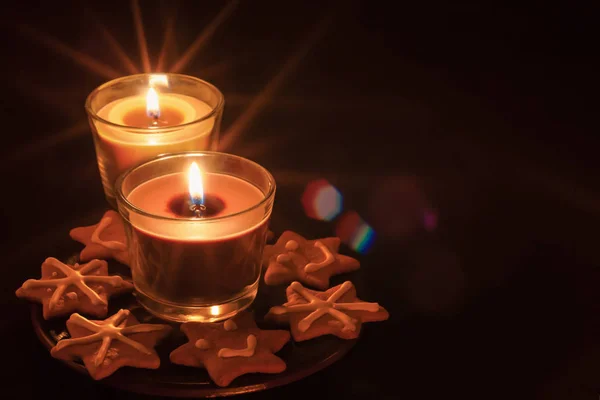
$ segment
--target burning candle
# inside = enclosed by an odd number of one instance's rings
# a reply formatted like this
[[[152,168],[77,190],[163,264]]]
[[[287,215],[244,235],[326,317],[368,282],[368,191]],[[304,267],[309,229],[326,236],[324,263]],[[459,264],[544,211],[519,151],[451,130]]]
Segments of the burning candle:
[[[118,176],[127,169],[162,154],[198,150],[210,150],[216,146],[224,101],[221,93],[213,86],[196,78],[178,74],[155,75],[143,74],[126,77],[111,81],[94,90],[87,99],[86,106],[94,139],[98,164],[106,196],[109,202],[114,205],[114,184]]]
[[[275,184],[271,175],[261,166],[243,158],[223,153],[204,152],[167,155],[136,167],[121,177],[117,184],[119,210],[124,217],[129,237],[130,259],[133,279],[141,305],[162,318],[178,321],[198,320],[213,321],[228,318],[251,304],[256,295],[261,268],[261,260],[274,198]]]

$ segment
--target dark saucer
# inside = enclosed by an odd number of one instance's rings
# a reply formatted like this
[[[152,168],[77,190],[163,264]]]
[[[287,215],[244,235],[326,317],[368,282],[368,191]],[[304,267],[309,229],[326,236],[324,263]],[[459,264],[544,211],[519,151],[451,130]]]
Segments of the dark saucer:
[[[357,340],[345,340],[329,335],[298,343],[291,340],[277,355],[287,363],[287,369],[279,374],[248,374],[237,378],[227,387],[219,387],[212,382],[206,370],[172,364],[169,360],[169,353],[187,341],[186,337],[179,329],[179,324],[173,323],[174,329],[170,336],[157,346],[156,350],[161,359],[161,366],[155,370],[124,367],[100,382],[110,386],[129,391],[145,394],[181,397],[212,397],[233,395],[259,391],[283,385],[302,379],[330,365],[341,358],[356,344]],[[42,306],[38,304],[31,304],[31,317],[36,334],[44,345],[50,350],[60,339],[69,337],[65,325],[67,318],[55,318],[47,321],[42,318]],[[249,310],[254,313],[258,326],[264,329],[288,329],[287,327],[277,326],[264,321],[263,317],[271,306],[285,302],[285,287],[272,287],[261,284],[257,298]],[[109,316],[123,308],[128,308],[143,323],[167,323],[149,313],[138,304],[134,295],[127,294],[111,299],[109,303]],[[82,363],[78,361],[61,361],[70,367],[91,379]],[[109,262],[110,273],[128,274],[128,268],[115,262]],[[345,275],[344,280],[351,278]]]

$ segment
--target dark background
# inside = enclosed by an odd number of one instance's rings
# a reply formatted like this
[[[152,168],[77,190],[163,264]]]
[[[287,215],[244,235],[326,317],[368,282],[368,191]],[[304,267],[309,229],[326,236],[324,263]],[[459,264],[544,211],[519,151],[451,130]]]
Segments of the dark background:
[[[357,2],[241,1],[180,71],[213,82],[227,98],[222,130],[229,151],[254,159],[272,171],[279,185],[273,220],[273,230],[295,229],[308,236],[333,235],[336,222],[313,221],[304,215],[300,201],[306,183],[324,177],[343,193],[345,210],[356,210],[378,235],[370,254],[360,255],[369,300],[381,302],[392,313],[389,322],[367,325],[357,347],[341,361],[303,381],[249,397],[264,398],[337,396],[347,398],[524,398],[597,399],[600,392],[600,333],[597,229],[600,212],[596,76],[594,30],[596,10],[576,2],[524,4],[514,7],[478,3],[464,4]],[[2,14],[2,64],[0,100],[3,240],[2,317],[3,388],[23,399],[53,395],[65,398],[138,398],[81,378],[48,355],[31,330],[27,305],[13,295],[23,280],[38,275],[40,262],[68,247],[68,229],[91,221],[89,216],[105,205],[83,106],[86,96],[112,73],[129,74],[110,44],[109,31],[139,68],[142,64],[129,2],[106,1],[87,5],[78,2],[12,3]],[[156,66],[170,18],[175,17],[165,65],[170,68],[227,3],[219,1],[142,1],[140,5],[152,67]],[[436,229],[425,229],[422,223],[424,209],[437,215]]]

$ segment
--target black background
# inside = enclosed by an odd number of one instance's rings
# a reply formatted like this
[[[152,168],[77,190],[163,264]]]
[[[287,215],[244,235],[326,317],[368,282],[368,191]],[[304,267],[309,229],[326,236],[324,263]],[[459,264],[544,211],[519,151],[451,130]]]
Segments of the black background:
[[[392,316],[388,322],[368,325],[357,347],[340,362],[302,381],[248,398],[314,397],[377,398],[525,398],[596,399],[600,393],[600,363],[597,226],[600,215],[600,190],[598,179],[597,101],[594,29],[596,10],[576,2],[520,4],[514,7],[478,3],[464,4],[358,2],[242,1],[181,72],[207,79],[221,89],[227,99],[222,129],[225,137],[244,120],[242,133],[227,150],[254,159],[272,171],[279,185],[273,220],[273,230],[295,229],[308,236],[332,235],[336,223],[318,222],[305,217],[299,200],[307,182],[325,177],[343,193],[345,210],[356,210],[378,233],[372,252],[361,257],[368,299],[386,305]],[[2,64],[0,100],[2,191],[2,341],[4,389],[25,398],[55,395],[65,398],[138,398],[79,377],[48,355],[31,330],[27,305],[13,295],[23,280],[38,275],[40,262],[67,247],[69,228],[92,222],[90,215],[105,206],[83,104],[88,93],[108,78],[73,61],[71,50],[109,66],[123,76],[128,73],[106,39],[103,28],[111,32],[139,68],[141,61],[129,2],[106,1],[87,5],[77,2],[13,3],[2,14]],[[167,66],[171,66],[227,3],[216,1],[143,1],[141,9],[152,65],[156,66],[169,16],[175,15],[174,40],[168,45]],[[419,222],[424,209],[436,210],[438,228],[428,232]],[[261,92],[267,101],[253,114],[248,114]]]

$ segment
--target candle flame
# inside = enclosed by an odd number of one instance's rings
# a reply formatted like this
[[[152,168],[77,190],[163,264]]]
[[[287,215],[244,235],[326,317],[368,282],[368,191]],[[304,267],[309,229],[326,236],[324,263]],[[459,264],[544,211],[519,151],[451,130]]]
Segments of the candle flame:
[[[188,178],[188,182],[189,192],[192,204],[199,205],[204,205],[204,194],[202,177],[200,169],[196,162],[192,162],[192,163],[189,169]]]
[[[146,100],[146,105],[147,115],[152,118],[158,119],[160,116],[160,109],[158,95],[154,88],[149,88],[147,93]]]

